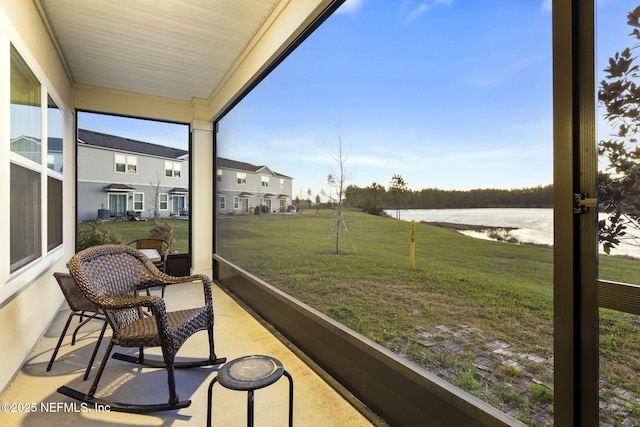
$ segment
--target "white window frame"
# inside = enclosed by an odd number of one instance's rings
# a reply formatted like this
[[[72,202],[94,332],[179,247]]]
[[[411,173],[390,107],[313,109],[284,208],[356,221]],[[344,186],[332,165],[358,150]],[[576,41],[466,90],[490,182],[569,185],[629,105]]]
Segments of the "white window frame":
[[[237,184],[240,185],[246,185],[247,183],[247,174],[244,172],[237,172],[236,177],[237,175]]]
[[[144,210],[145,202],[145,196],[143,192],[134,192],[132,196],[132,210],[137,211],[142,211]],[[137,200],[137,196],[141,196],[141,200]],[[140,202],[141,206],[142,207],[137,207],[138,202],[139,204]]]
[[[176,178],[178,179],[182,177],[181,170],[181,164],[180,162],[170,161],[165,161],[165,177],[172,178]]]
[[[137,156],[133,156],[125,154],[119,153],[114,153],[114,172],[122,174],[133,174],[138,175],[138,167]],[[124,165],[124,171],[118,170],[118,165]],[[136,169],[134,171],[130,171],[131,167],[133,167]]]
[[[10,144],[7,144],[7,153],[5,169],[7,170],[6,176],[9,183],[11,177],[10,170],[12,164],[25,170],[38,174],[40,204],[36,219],[39,224],[38,242],[34,242],[35,251],[32,255],[20,259],[11,266],[11,250],[8,251],[9,259],[7,260],[6,271],[10,276],[14,276],[43,260],[47,253],[47,239],[48,233],[47,222],[48,218],[47,211],[47,196],[48,192],[47,179],[48,175],[47,158],[47,142],[46,137],[48,133],[46,124],[47,110],[47,99],[48,91],[41,77],[29,59],[22,50],[12,42],[6,45],[7,49],[0,52],[6,53],[7,61],[2,63],[7,73],[7,86],[11,75],[11,66],[10,49],[14,48],[20,58],[26,65],[37,81],[39,86],[39,116],[39,120],[41,145],[39,154],[40,160],[36,161],[17,152],[11,151]],[[7,91],[7,106],[11,109],[10,91]],[[7,123],[10,135],[11,127],[11,122],[8,118]],[[8,226],[7,231],[9,237],[11,232]],[[9,184],[9,195],[11,198],[11,188]],[[9,212],[8,218],[12,217]],[[11,115],[7,113],[7,118]]]
[[[159,193],[158,198],[158,206],[160,211],[167,211],[169,208],[169,194],[167,193]]]

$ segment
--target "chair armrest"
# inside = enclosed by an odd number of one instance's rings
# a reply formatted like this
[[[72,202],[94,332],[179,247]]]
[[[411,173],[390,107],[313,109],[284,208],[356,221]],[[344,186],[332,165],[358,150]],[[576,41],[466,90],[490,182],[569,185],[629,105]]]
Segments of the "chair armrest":
[[[184,276],[170,276],[157,270],[157,273],[153,276],[151,281],[140,286],[139,289],[144,289],[148,287],[166,286],[192,282],[202,282],[206,290],[210,293],[211,291],[211,281],[209,277],[203,274],[199,274]]]
[[[100,298],[96,304],[100,309],[111,310],[144,307],[155,307],[159,301],[162,301],[161,297],[154,295],[149,296],[145,295],[139,295],[141,296],[122,298]]]
[[[203,285],[203,289],[204,293],[205,301],[208,306],[212,306],[212,296],[211,281],[209,277],[203,274],[195,274],[197,275],[184,276],[180,279],[184,279],[181,283],[201,281]]]
[[[144,257],[143,262],[147,271],[148,281],[138,286],[137,290],[142,290],[148,288],[160,286],[168,286],[181,283],[186,283],[200,281],[203,283],[203,288],[206,305],[212,307],[213,303],[212,299],[211,282],[210,278],[203,274],[199,274],[184,276],[171,276],[157,269],[148,258]]]

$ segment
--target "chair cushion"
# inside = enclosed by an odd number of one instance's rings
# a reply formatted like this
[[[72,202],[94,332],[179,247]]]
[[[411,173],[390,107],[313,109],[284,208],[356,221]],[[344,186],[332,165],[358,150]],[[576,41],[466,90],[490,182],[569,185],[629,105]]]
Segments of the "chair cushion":
[[[189,336],[198,331],[207,329],[209,325],[213,321],[208,314],[207,307],[196,308],[176,311],[167,313],[167,317],[169,329],[169,333],[173,336],[176,346],[179,347]],[[142,346],[149,347],[161,345],[155,317],[145,317],[121,329],[117,335],[113,339],[114,344],[124,347],[138,347]]]

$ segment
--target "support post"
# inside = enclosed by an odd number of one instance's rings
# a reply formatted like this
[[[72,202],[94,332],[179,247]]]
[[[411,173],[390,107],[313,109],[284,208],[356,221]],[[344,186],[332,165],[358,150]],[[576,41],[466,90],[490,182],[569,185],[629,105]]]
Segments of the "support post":
[[[415,220],[411,220],[410,245],[410,268],[414,268],[415,260]]]

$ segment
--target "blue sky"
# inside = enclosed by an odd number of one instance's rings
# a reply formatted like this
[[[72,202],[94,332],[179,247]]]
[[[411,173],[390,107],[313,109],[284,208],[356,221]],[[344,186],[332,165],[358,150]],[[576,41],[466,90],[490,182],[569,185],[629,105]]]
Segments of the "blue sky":
[[[337,170],[335,159],[340,141],[348,155],[346,164],[352,176],[348,183],[366,187],[374,181],[387,187],[393,174],[401,174],[412,189],[435,187],[444,189],[513,188],[550,184],[552,180],[551,43],[551,14],[548,5],[539,1],[402,1],[363,0],[348,2],[315,33],[221,123],[221,135],[231,126],[228,147],[222,137],[222,154],[265,163],[278,171],[294,177],[294,192],[311,188],[314,195],[332,169]]]
[[[340,140],[347,156],[345,164],[350,177],[347,183],[363,187],[375,182],[387,186],[393,174],[400,174],[412,189],[433,188],[466,190],[476,188],[517,188],[552,184],[552,60],[550,0],[403,0],[349,0],[220,122],[219,149],[220,156],[262,165],[294,178],[294,196],[328,190],[327,175],[338,170],[336,159]],[[628,29],[623,16],[637,5],[628,1],[599,1],[598,12],[603,21],[616,17],[616,29],[598,38],[605,56],[628,45]],[[175,139],[170,129],[150,130],[148,135],[132,127],[127,137],[174,146]],[[84,117],[80,126],[110,132]],[[127,126],[120,126],[117,135],[129,130]]]

